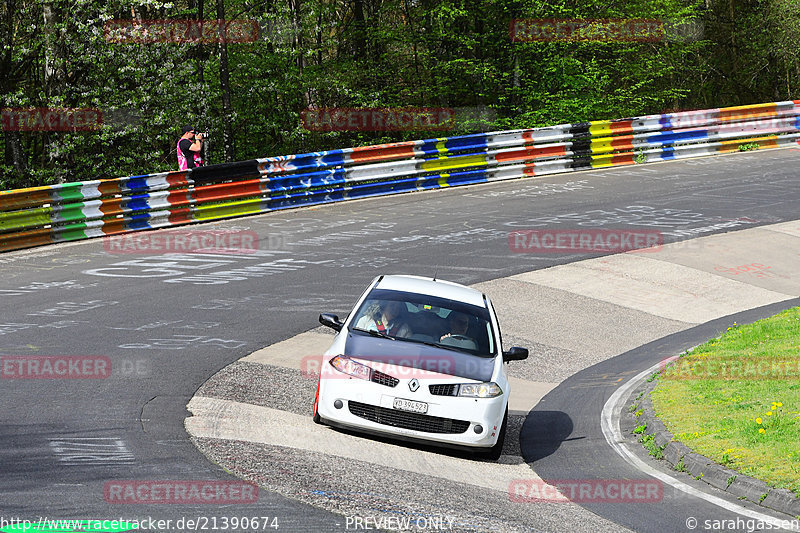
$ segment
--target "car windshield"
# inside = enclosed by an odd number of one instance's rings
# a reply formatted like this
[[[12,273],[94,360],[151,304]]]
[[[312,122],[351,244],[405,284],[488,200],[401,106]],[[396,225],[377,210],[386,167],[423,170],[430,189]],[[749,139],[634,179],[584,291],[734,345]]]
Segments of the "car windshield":
[[[447,349],[456,350],[483,356],[492,356],[497,352],[489,314],[486,308],[428,295],[381,289],[374,289],[368,296],[356,312],[354,319],[351,323],[351,330],[363,331],[390,337],[396,340],[431,344]]]

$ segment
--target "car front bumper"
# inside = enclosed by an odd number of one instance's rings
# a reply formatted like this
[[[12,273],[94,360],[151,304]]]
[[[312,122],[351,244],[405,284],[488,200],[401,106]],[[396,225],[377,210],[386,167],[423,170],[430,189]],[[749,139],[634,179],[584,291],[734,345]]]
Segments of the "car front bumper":
[[[421,379],[419,389],[412,392],[408,385],[410,380],[401,380],[394,388],[357,378],[328,378],[321,379],[319,395],[318,413],[324,424],[357,430],[373,434],[456,447],[487,448],[495,445],[500,434],[506,407],[507,391],[495,398],[476,398],[436,395],[431,393],[427,385],[457,383],[453,380],[431,382]],[[398,409],[394,406],[396,398],[427,404],[427,410],[424,414]]]

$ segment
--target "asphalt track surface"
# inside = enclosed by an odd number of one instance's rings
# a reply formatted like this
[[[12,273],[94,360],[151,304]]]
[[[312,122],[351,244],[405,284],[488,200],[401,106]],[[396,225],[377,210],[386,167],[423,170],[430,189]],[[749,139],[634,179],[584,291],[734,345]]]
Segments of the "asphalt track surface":
[[[715,320],[652,342],[584,370],[567,379],[545,397],[528,416],[521,431],[521,450],[526,462],[532,463],[537,473],[547,480],[616,479],[642,480],[647,478],[634,467],[624,462],[611,447],[602,446],[601,413],[606,402],[618,387],[620,380],[629,380],[639,371],[717,336],[733,322],[745,324],[771,316],[787,308],[800,305],[800,299],[794,299]],[[640,532],[689,531],[687,521],[696,520],[701,531],[704,523],[718,521],[736,525],[738,519],[740,527],[725,526],[722,531],[748,531],[748,519],[753,527],[759,521],[724,510],[715,505],[700,501],[668,485],[664,485],[663,499],[653,504],[603,503],[586,503],[584,507],[621,525]],[[627,447],[648,463],[701,491],[723,498],[746,509],[784,520],[792,518],[740,500],[686,474],[670,471],[649,458],[643,447],[636,442],[635,435],[627,439]],[[629,435],[635,424],[631,415],[623,413],[625,433]],[[750,531],[770,530],[756,527]]]
[[[548,177],[383,198],[267,214],[189,228],[255,231],[260,242],[257,254],[122,254],[107,249],[109,241],[96,240],[1,255],[0,355],[6,356],[102,356],[110,358],[113,375],[103,380],[2,379],[0,446],[0,519],[84,518],[172,520],[173,527],[155,527],[151,530],[183,530],[173,526],[179,518],[248,516],[277,517],[282,531],[345,530],[344,517],[262,490],[253,504],[120,505],[104,500],[104,485],[123,480],[186,480],[235,479],[205,458],[189,440],[184,429],[187,401],[212,374],[251,352],[313,328],[319,311],[346,313],[370,278],[381,273],[436,274],[438,278],[471,284],[584,259],[586,255],[539,255],[511,253],[507,239],[508,231],[537,228],[645,228],[661,230],[667,242],[800,218],[796,150],[779,150]],[[584,446],[580,434],[597,432],[597,417],[609,388],[580,388],[590,401],[570,402],[569,381],[549,395],[523,423],[521,455],[544,477],[571,479],[600,464],[620,477],[637,475],[600,445]],[[720,516],[717,507],[676,496],[648,509],[589,507],[592,511],[633,530],[682,531],[687,508],[697,509],[697,516]],[[702,340],[714,326],[696,328],[640,349],[653,351],[649,359]],[[606,369],[590,368],[570,380],[591,379],[591,372],[635,374],[623,360],[608,360]],[[558,418],[543,441],[533,430],[549,416]],[[582,530],[579,524],[565,524],[564,531]]]

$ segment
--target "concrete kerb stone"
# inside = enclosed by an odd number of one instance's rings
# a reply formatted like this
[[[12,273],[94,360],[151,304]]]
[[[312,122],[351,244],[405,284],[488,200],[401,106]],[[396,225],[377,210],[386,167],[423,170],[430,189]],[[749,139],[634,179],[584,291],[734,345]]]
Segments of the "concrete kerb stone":
[[[672,464],[676,470],[680,471],[685,468],[685,457],[693,452],[685,444],[675,441],[670,441],[664,451],[664,456],[668,463]]]
[[[658,379],[652,379],[639,386],[631,396],[630,411],[641,411],[641,416],[634,417],[637,427],[646,422],[647,428],[645,433],[653,435],[655,444],[659,447],[663,447],[663,459],[675,470],[684,472],[691,476],[741,499],[745,499],[761,506],[796,517],[800,516],[800,497],[790,490],[773,488],[763,481],[737,472],[723,466],[704,456],[694,452],[684,444],[677,442],[655,413],[652,403],[651,393],[658,383]]]
[[[727,491],[730,485],[735,481],[738,476],[737,472],[711,461],[710,461],[702,480],[707,483],[719,489]],[[753,495],[745,496],[748,500],[753,501]],[[761,493],[754,497],[756,503],[757,503]]]
[[[759,500],[770,492],[771,488],[763,481],[745,475],[737,474],[736,477],[728,487],[727,491],[739,497],[747,498],[753,494],[759,494]]]
[[[793,492],[786,489],[771,489],[768,494],[761,503],[764,506],[772,509],[781,510],[786,513],[796,517],[800,516],[800,500]]]
[[[715,463],[706,457],[694,452],[691,452],[684,455],[681,459],[683,462],[685,470],[688,474],[697,479],[704,479],[705,474],[712,465],[717,465]]]

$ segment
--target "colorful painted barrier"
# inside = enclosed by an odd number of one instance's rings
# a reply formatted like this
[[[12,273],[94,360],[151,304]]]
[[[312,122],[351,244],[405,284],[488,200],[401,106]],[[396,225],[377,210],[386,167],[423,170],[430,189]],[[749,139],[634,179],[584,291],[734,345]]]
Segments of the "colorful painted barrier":
[[[350,199],[591,169],[734,152],[744,148],[770,148],[800,144],[800,100],[726,108],[703,110],[414,141],[267,158],[181,171],[72,183],[0,192],[0,251],[267,212],[274,210],[334,202]]]

